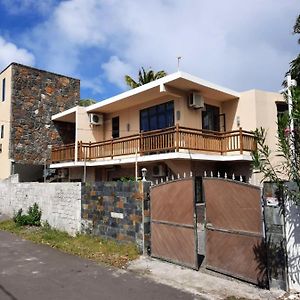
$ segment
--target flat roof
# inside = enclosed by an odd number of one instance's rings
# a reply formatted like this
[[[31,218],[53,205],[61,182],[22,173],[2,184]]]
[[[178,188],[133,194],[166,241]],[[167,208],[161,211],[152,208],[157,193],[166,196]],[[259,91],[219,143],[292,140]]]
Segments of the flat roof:
[[[85,108],[86,112],[91,113],[109,113],[122,110],[122,109],[139,104],[150,101],[164,95],[161,92],[161,86],[166,87],[166,92],[169,89],[181,92],[182,93],[187,93],[193,91],[198,92],[205,97],[221,101],[225,101],[240,98],[240,93],[204,80],[184,72],[176,72],[154,81],[136,88],[127,91],[93,104]],[[75,122],[75,117],[76,107],[74,107],[65,111],[52,116],[52,120],[68,122]]]
[[[196,91],[200,93],[205,97],[205,96],[222,101],[239,98],[240,97],[240,93],[204,80],[184,72],[176,72],[154,81],[136,88],[127,91],[89,106],[86,109],[87,112],[103,112],[108,113],[116,110],[116,108],[120,110],[137,99],[139,102],[135,102],[135,104],[141,103],[143,101],[139,95],[141,94],[148,95],[147,101],[151,100],[151,93],[156,94],[155,99],[159,92],[160,86],[163,85],[180,90],[184,92],[192,91]]]
[[[77,106],[74,107],[69,109],[62,112],[58,113],[54,115],[52,115],[51,120],[53,121],[66,122],[71,123],[75,123],[76,121],[76,116]]]

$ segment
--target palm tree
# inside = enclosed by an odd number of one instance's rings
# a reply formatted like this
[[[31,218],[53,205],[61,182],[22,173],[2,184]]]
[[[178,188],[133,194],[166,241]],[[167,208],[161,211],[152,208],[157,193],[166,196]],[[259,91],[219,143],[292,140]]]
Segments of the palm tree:
[[[296,20],[296,22],[293,28],[293,33],[296,34],[300,34],[300,15],[299,15]],[[300,44],[300,39],[298,39],[298,43]]]
[[[81,99],[78,104],[80,106],[86,107],[96,103],[96,101],[92,99]]]
[[[134,88],[141,86],[145,84],[163,77],[167,75],[167,73],[166,72],[162,70],[157,72],[155,72],[150,68],[147,72],[143,67],[139,70],[138,77],[138,81],[136,81],[128,75],[125,75],[125,81],[127,85],[133,89]]]
[[[290,62],[290,68],[288,72],[284,75],[286,76],[290,73],[292,78],[296,80],[298,84],[299,87],[300,83],[300,53],[297,57]],[[300,34],[300,15],[299,15],[296,20],[295,24],[293,27],[293,34]],[[287,83],[285,79],[282,84],[285,88],[287,85]],[[300,39],[299,37],[298,42],[300,45]]]

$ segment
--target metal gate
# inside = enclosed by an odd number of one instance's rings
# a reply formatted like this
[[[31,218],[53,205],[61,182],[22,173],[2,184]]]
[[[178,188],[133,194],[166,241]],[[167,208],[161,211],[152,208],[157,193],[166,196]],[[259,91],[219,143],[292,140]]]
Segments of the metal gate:
[[[251,185],[230,180],[215,178],[203,178],[203,184],[204,194],[206,205],[206,267],[213,270],[236,277],[261,286],[267,285],[266,255],[263,230],[263,219],[262,212],[260,188]]]
[[[151,198],[151,255],[155,257],[193,268],[198,270],[197,253],[197,234],[195,208],[195,182],[194,178],[188,178],[164,183],[151,188],[150,196]]]

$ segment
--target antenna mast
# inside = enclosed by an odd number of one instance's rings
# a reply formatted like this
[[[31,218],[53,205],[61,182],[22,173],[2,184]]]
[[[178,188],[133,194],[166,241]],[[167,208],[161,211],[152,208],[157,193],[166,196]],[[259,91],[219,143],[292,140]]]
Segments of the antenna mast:
[[[178,56],[177,59],[177,71],[181,70],[180,69],[180,61],[182,57],[180,56]]]

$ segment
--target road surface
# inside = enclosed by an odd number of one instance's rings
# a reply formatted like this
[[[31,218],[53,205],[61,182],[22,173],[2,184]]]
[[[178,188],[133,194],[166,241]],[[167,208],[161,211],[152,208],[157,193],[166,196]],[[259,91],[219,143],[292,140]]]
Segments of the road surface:
[[[140,277],[131,272],[117,269],[97,264],[91,261],[67,254],[43,245],[39,245],[24,240],[14,235],[0,230],[0,300],[7,300],[80,300],[116,299],[129,300],[141,299],[143,300],[154,299],[174,300],[179,299],[201,299],[195,296],[167,286],[156,283],[148,279]]]

